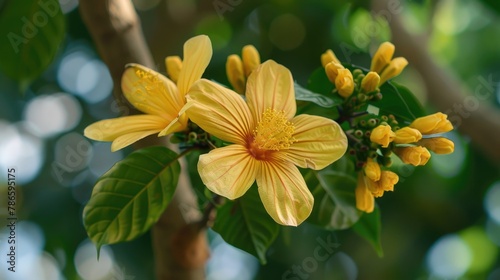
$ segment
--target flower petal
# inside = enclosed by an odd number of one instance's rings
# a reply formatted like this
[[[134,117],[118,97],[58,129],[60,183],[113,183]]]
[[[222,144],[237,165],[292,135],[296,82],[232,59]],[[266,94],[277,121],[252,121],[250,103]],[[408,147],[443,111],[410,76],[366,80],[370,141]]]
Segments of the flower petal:
[[[215,193],[230,199],[235,199],[242,196],[251,186],[255,180],[258,168],[258,163],[248,152],[245,147],[236,144],[221,148],[217,148],[206,154],[200,156],[198,164],[198,169],[201,179],[208,188]]]
[[[146,131],[141,131],[129,133],[118,137],[112,142],[111,149],[112,152],[119,150],[128,146],[150,135],[155,134],[159,131],[157,130],[148,130]]]
[[[84,135],[91,139],[101,141],[112,141],[119,137],[131,133],[138,132],[153,131],[149,134],[157,133],[166,127],[170,121],[158,116],[152,115],[135,115],[133,116],[129,116],[99,121],[90,125],[84,129]]]
[[[341,127],[335,122],[329,119],[317,116],[303,114],[295,117],[291,121],[295,126],[295,132],[292,136],[298,141],[293,143],[288,150],[283,150],[287,153],[288,159],[298,166],[304,168],[311,168],[317,170],[322,169],[340,158],[347,151],[347,139]]]
[[[250,112],[242,97],[236,93],[222,86],[208,80],[202,79],[193,85],[187,97],[188,101],[188,108],[187,113],[190,119],[204,130],[209,133],[225,141],[245,145],[247,138],[252,134],[253,122]]]
[[[247,102],[256,122],[260,121],[263,113],[267,108],[272,108],[278,111],[284,111],[285,117],[290,120],[296,113],[296,105],[294,88],[292,75],[288,69],[272,60],[268,60],[255,69],[248,78],[246,92]]]
[[[270,162],[262,161],[261,171],[256,178],[260,197],[266,210],[273,219],[279,224],[286,225],[296,226],[302,223],[310,214],[313,207],[314,199],[297,167],[290,162],[276,159]]]
[[[211,42],[208,36],[204,35],[200,35],[195,37],[194,37],[185,42],[184,46],[182,68],[180,72],[177,84],[182,98],[183,99],[194,82],[200,79],[209,63],[212,56],[212,49]]]
[[[144,66],[137,64],[128,64],[122,77],[121,84],[122,90],[126,98],[132,105],[144,113],[161,116],[165,118],[173,119],[185,103],[184,99],[180,97],[179,93],[175,84],[170,80],[164,76]]]

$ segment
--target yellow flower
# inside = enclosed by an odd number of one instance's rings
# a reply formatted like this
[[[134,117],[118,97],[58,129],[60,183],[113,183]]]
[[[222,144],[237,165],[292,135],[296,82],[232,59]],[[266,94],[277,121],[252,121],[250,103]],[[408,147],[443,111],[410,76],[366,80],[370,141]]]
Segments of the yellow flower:
[[[442,137],[437,137],[435,138],[430,138],[422,139],[417,143],[422,146],[423,146],[437,154],[449,154],[453,152],[454,150],[454,142],[446,138]]]
[[[378,181],[379,185],[383,190],[384,191],[393,191],[394,187],[394,186],[399,180],[399,178],[397,174],[391,171],[382,171],[381,174],[380,180]]]
[[[367,213],[369,213],[373,212],[375,204],[374,197],[368,186],[369,182],[370,179],[366,178],[360,171],[358,174],[358,178],[357,185],[355,190],[356,204],[356,208]]]
[[[379,125],[371,131],[370,137],[370,141],[374,143],[378,144],[385,148],[387,148],[390,142],[392,142],[396,135],[394,133],[389,125]]]
[[[375,53],[372,59],[370,70],[374,72],[381,73],[381,72],[391,61],[395,50],[395,46],[391,43],[389,42],[385,42],[380,45],[378,49]]]
[[[361,87],[365,93],[368,93],[373,91],[376,90],[380,82],[380,76],[375,72],[371,71],[362,79],[361,86]]]
[[[395,148],[394,151],[403,162],[407,164],[411,164],[415,166],[424,165],[427,163],[431,156],[428,150],[425,148],[421,146],[417,146],[413,147],[405,147]]]
[[[364,168],[364,172],[366,176],[370,179],[374,181],[378,181],[380,179],[381,173],[380,165],[376,162],[373,159],[369,158]]]
[[[212,51],[210,39],[205,34],[189,39],[184,45],[184,59],[178,78],[177,85],[164,76],[146,67],[136,64],[128,64],[122,77],[121,86],[125,97],[132,105],[146,114],[140,115],[128,116],[100,121],[92,124],[85,129],[84,135],[90,139],[102,141],[112,141],[111,151],[119,150],[151,134],[162,136],[187,129],[187,115],[179,113],[185,104],[185,96],[192,84],[200,79],[212,56]]]
[[[432,134],[450,132],[453,128],[451,122],[447,119],[447,115],[440,112],[434,114],[418,118],[413,121],[409,126],[418,130],[423,134]]]
[[[335,55],[333,51],[330,49],[321,55],[321,60],[323,68],[324,67],[331,62],[338,63],[336,64],[341,64],[341,63]]]
[[[327,76],[329,80],[332,84],[335,84],[336,79],[338,75],[338,71],[345,68],[339,63],[333,62],[329,62],[325,67],[325,71]]]
[[[309,216],[313,205],[313,198],[296,165],[303,168],[322,169],[341,157],[347,149],[347,138],[339,125],[330,119],[309,115],[294,116],[296,112],[296,106],[293,79],[288,69],[271,60],[256,68],[249,77],[246,87],[246,101],[236,93],[220,85],[204,79],[194,84],[188,96],[187,113],[190,119],[207,132],[222,140],[233,144],[213,150],[199,157],[198,170],[205,185],[213,192],[231,199],[241,197],[256,180],[260,197],[267,212],[279,224],[297,226]]]
[[[401,57],[397,57],[392,60],[381,73],[380,76],[380,85],[384,83],[388,80],[399,75],[404,69],[408,64],[408,62],[405,58]]]
[[[229,81],[231,85],[232,85],[236,92],[243,94],[245,88],[246,78],[244,74],[243,65],[241,58],[237,55],[229,55],[226,64],[226,73]]]
[[[340,95],[345,98],[349,97],[353,92],[354,88],[354,82],[352,74],[349,69],[338,69],[338,74],[335,80],[335,85],[339,94]]]
[[[399,144],[405,144],[414,143],[418,141],[422,138],[422,133],[421,135],[420,131],[410,127],[404,127],[394,132],[395,133],[395,137],[393,141],[394,143]]]

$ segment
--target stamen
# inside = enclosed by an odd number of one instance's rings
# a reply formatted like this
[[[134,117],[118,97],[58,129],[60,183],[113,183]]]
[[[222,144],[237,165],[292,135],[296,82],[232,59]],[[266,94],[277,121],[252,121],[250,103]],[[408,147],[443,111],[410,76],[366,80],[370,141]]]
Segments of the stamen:
[[[262,117],[253,133],[254,138],[252,146],[262,151],[276,151],[289,148],[292,143],[293,143],[298,141],[292,136],[295,130],[293,123],[289,122],[285,116],[283,111],[278,111],[269,107],[262,115]]]

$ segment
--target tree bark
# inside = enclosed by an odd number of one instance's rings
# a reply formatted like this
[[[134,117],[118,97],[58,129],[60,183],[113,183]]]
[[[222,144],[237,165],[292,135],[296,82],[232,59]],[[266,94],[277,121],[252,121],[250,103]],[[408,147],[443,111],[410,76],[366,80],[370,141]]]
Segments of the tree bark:
[[[153,245],[157,279],[163,280],[172,279],[178,280],[189,279],[204,279],[204,266],[208,257],[208,247],[204,227],[199,227],[196,222],[202,217],[198,209],[195,196],[192,190],[186,170],[186,163],[181,159],[182,170],[176,192],[170,204],[152,229]],[[155,65],[141,29],[140,21],[130,0],[81,0],[80,5],[80,12],[101,57],[108,67],[114,83],[114,98],[120,104],[124,114],[132,114],[137,112],[125,99],[121,90],[120,83],[125,65],[129,63],[137,63],[153,69]],[[139,142],[135,147],[143,147],[153,145],[166,145],[174,149],[165,139],[153,136]]]

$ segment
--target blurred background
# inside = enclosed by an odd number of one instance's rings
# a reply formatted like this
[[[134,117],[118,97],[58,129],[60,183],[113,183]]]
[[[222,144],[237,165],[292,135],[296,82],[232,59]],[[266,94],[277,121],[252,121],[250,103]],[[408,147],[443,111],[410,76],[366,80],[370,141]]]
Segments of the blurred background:
[[[154,279],[154,267],[150,235],[146,234],[135,241],[102,248],[99,262],[82,224],[82,211],[97,178],[132,150],[110,153],[110,144],[90,141],[83,136],[83,129],[95,120],[119,116],[119,108],[112,96],[113,82],[105,64],[101,61],[79,13],[77,0],[60,0],[64,18],[64,38],[48,68],[29,83],[19,82],[0,71],[0,195],[2,204],[0,208],[0,279]],[[182,54],[183,43],[193,35],[206,34],[210,36],[214,51],[213,58],[204,76],[226,83],[225,60],[229,54],[240,53],[243,45],[252,44],[260,51],[262,60],[273,59],[289,68],[298,83],[305,85],[311,72],[321,66],[320,55],[327,49],[332,48],[341,61],[369,67],[371,55],[382,41],[391,40],[391,24],[401,24],[408,33],[422,41],[437,65],[455,77],[459,87],[471,94],[462,100],[486,103],[499,110],[500,98],[500,4],[493,0],[388,1],[381,9],[373,10],[369,1],[227,0],[133,0],[159,71],[164,72],[164,56]],[[416,168],[396,166],[401,178],[394,191],[377,200],[381,210],[383,257],[379,257],[370,245],[351,230],[331,232],[309,225],[283,230],[268,254],[268,264],[262,267],[255,258],[226,244],[215,232],[208,232],[212,253],[207,268],[207,279],[500,279],[500,167],[498,159],[494,159],[468,135],[453,132],[448,135],[455,143],[455,153],[444,156],[433,156],[427,166]],[[7,168],[16,168],[17,198],[17,274],[8,273],[6,259],[8,231],[6,227]],[[430,102],[422,75],[411,64],[396,80],[412,90],[432,114],[437,107]],[[314,252],[329,240],[339,245],[329,252],[326,260],[314,259]],[[490,141],[500,148],[500,139],[492,137]],[[1,10],[6,1],[0,1],[0,18],[5,16]]]

